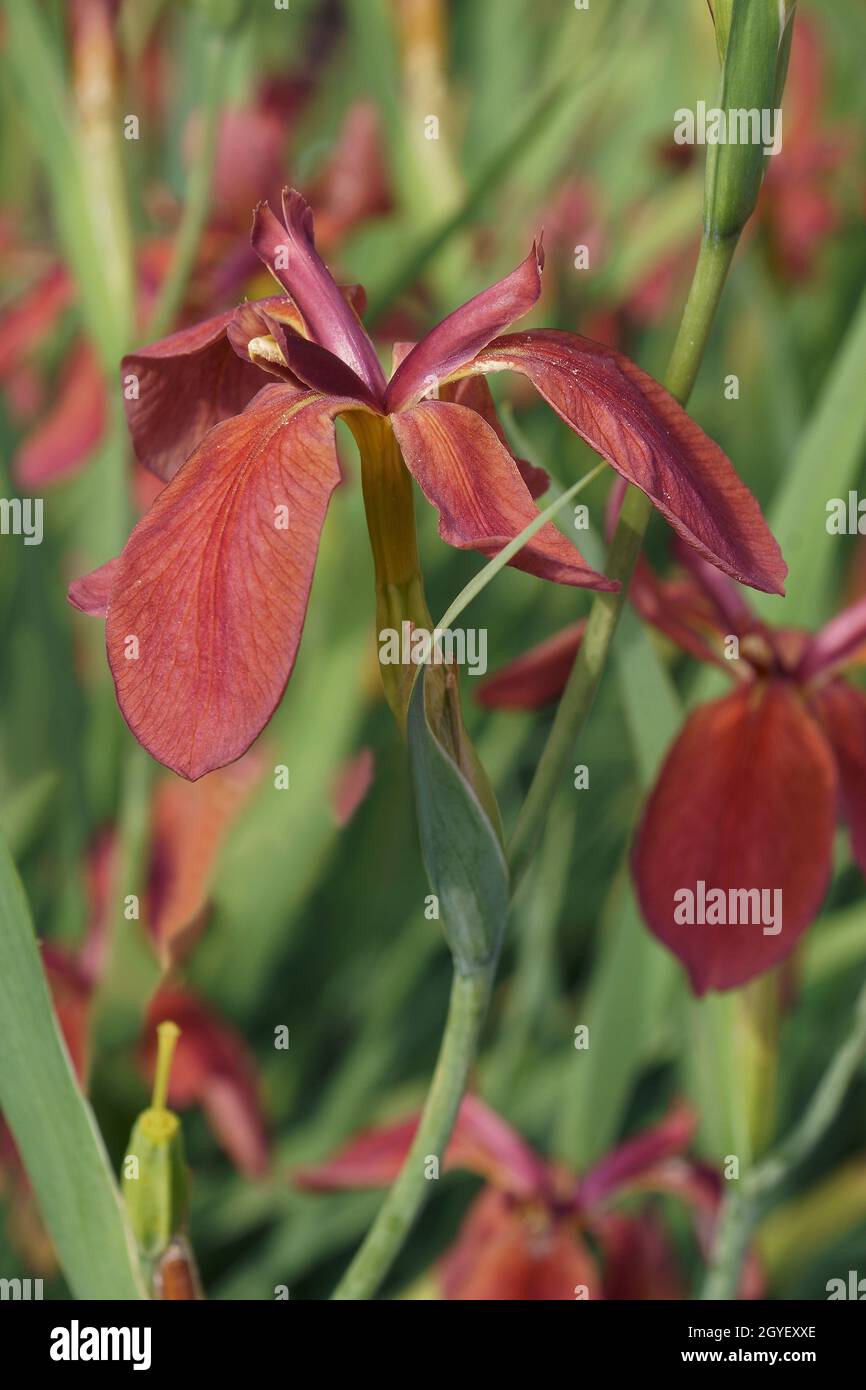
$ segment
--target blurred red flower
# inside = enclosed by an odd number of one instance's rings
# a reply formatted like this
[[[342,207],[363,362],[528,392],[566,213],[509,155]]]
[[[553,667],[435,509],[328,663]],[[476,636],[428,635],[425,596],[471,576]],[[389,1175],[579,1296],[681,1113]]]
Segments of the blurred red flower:
[[[538,1156],[502,1118],[474,1096],[463,1099],[444,1163],[445,1170],[464,1169],[482,1176],[486,1185],[471,1205],[455,1241],[438,1265],[441,1294],[447,1300],[683,1299],[688,1295],[676,1248],[653,1205],[617,1210],[618,1200],[635,1195],[672,1195],[685,1202],[701,1249],[708,1253],[720,1197],[720,1180],[709,1168],[685,1156],[696,1128],[692,1114],[684,1107],[674,1109],[658,1124],[620,1145],[580,1178]],[[391,1185],[411,1147],[418,1116],[361,1135],[328,1161],[294,1174],[295,1184],[307,1190],[322,1192]],[[742,1296],[758,1296],[760,1280],[754,1260],[748,1262]]]
[[[683,545],[674,544],[684,572],[662,581],[641,559],[629,595],[641,615],[692,657],[717,664],[735,681],[734,691],[693,711],[671,748],[645,809],[634,847],[633,870],[643,914],[652,931],[683,962],[695,993],[734,987],[766,971],[786,957],[818,912],[830,878],[833,835],[839,810],[849,824],[855,860],[866,874],[866,694],[840,677],[841,670],[866,658],[866,598],[845,609],[818,633],[772,628],[754,616],[736,586]],[[583,636],[577,623],[488,678],[477,697],[488,708],[532,708],[559,698]],[[769,922],[678,921],[678,895],[699,885],[724,893],[781,893],[779,931]]]

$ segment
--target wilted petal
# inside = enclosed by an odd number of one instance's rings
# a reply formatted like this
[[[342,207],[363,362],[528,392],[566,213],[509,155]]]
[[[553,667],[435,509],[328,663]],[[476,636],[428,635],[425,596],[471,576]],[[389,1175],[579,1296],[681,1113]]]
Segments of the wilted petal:
[[[224,840],[251,795],[262,770],[261,760],[251,753],[231,767],[214,772],[192,784],[174,778],[160,781],[154,796],[146,918],[148,929],[164,967],[177,963],[194,942],[203,926],[209,888]]]
[[[15,475],[22,488],[33,492],[42,485],[67,477],[85,463],[101,439],[105,423],[106,392],[101,370],[95,355],[90,348],[82,344],[72,354],[61,375],[54,404],[38,425],[25,439],[14,460]]]
[[[540,296],[543,251],[539,241],[519,266],[504,279],[477,295],[445,318],[424,337],[401,362],[388,386],[387,407],[389,411],[398,411],[416,402],[473,358],[508,326],[530,311]]]
[[[680,536],[725,573],[756,588],[780,594],[787,567],[755,501],[720,448],[712,442],[665,389],[621,353],[576,335],[552,329],[505,336],[483,350],[472,365],[472,371],[514,370],[524,374],[565,422],[628,480],[643,490]]]
[[[866,694],[838,678],[821,689],[812,699],[812,705],[821,721],[836,758],[842,814],[848,823],[855,860],[866,875]]]
[[[574,1301],[576,1297],[601,1297],[601,1281],[592,1258],[577,1233],[564,1222],[548,1218],[544,1212],[525,1212],[504,1193],[488,1190],[472,1206],[452,1248],[442,1262],[442,1282],[445,1299],[461,1301]]]
[[[118,558],[113,558],[95,570],[71,582],[68,589],[68,600],[79,610],[91,616],[106,617],[111,590],[120,563]]]
[[[835,815],[836,778],[833,757],[824,736],[790,685],[775,681],[765,686],[752,685],[700,708],[691,715],[669,753],[645,812],[635,845],[633,867],[642,912],[653,933],[675,953],[688,972],[695,993],[737,986],[769,969],[787,955],[818,912],[829,878]],[[723,891],[722,921],[715,922],[711,890]],[[746,923],[724,925],[724,919],[735,914]],[[694,905],[694,922],[685,921],[689,900]],[[731,890],[744,890],[732,901]]]
[[[407,466],[427,498],[440,512],[439,533],[443,540],[459,549],[473,548],[493,557],[539,514],[512,457],[482,418],[464,406],[438,401],[426,402],[391,417],[392,425]],[[509,563],[530,573],[562,583],[602,590],[615,590],[618,585],[590,568],[572,545],[549,521]]]
[[[290,295],[302,314],[311,338],[350,367],[377,398],[384,391],[385,381],[374,347],[356,314],[352,310],[315,249],[312,211],[302,196],[293,190],[283,190],[283,226],[265,202],[256,208],[251,242],[259,257]]]
[[[480,683],[476,691],[476,699],[484,708],[518,710],[536,709],[558,700],[564,689],[574,663],[586,626],[585,619],[566,627],[552,637],[534,647],[502,668]]]
[[[469,1169],[514,1196],[529,1198],[543,1190],[546,1179],[546,1166],[505,1121],[476,1097],[466,1096],[462,1101],[446,1155],[444,1167]],[[419,1118],[417,1114],[396,1123],[370,1130],[353,1139],[331,1159],[313,1167],[298,1170],[294,1175],[295,1184],[307,1189],[324,1191],[389,1186],[396,1178],[412,1144]]]
[[[240,358],[228,341],[226,331],[234,315],[233,309],[123,357],[121,372],[128,426],[138,460],[168,482],[212,426],[242,412],[265,381],[258,369]]]
[[[333,416],[353,403],[275,385],[264,388],[243,414],[214,428],[135,528],[119,560],[108,610],[107,648],[121,709],[136,738],[160,761],[192,780],[235,759],[248,748],[273,713],[291,672],[301,635],[320,534],[331,493],[341,479],[334,441]]]
[[[155,996],[149,1009],[141,1059],[146,1075],[152,1079],[156,1053],[156,1024],[170,1018],[181,1030],[173,1061],[168,1094],[169,1105],[178,1109],[202,1105],[216,1138],[238,1168],[253,1178],[261,1176],[268,1168],[268,1144],[266,1126],[260,1102],[255,1062],[238,1031],[187,991],[166,987]]]

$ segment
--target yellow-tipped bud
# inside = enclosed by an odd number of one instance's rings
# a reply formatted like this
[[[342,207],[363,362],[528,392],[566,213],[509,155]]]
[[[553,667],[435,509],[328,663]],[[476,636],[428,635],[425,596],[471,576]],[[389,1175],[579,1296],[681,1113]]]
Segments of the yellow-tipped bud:
[[[188,1209],[188,1179],[180,1120],[166,1106],[172,1061],[180,1030],[175,1023],[166,1020],[157,1027],[157,1056],[151,1106],[139,1115],[133,1127],[123,1164],[122,1189],[132,1228],[141,1253],[149,1259],[158,1259],[185,1223]]]

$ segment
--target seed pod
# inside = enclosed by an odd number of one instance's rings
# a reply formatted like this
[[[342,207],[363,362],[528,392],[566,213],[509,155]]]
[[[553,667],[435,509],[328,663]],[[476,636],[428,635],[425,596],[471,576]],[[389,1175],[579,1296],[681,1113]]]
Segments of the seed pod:
[[[180,1031],[176,1024],[167,1021],[158,1025],[158,1053],[152,1102],[151,1106],[139,1115],[133,1127],[123,1167],[122,1189],[134,1235],[142,1255],[151,1260],[159,1258],[185,1222],[188,1208],[188,1179],[180,1120],[165,1105],[171,1061]]]

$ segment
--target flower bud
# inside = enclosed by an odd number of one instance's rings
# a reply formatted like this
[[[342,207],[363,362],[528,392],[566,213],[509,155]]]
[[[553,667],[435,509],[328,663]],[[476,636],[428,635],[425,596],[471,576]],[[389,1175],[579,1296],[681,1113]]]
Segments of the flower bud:
[[[723,64],[720,108],[724,125],[716,143],[708,142],[704,221],[706,235],[716,240],[736,239],[756,205],[767,157],[781,151],[782,115],[779,105],[787,68],[793,24],[795,0],[712,0],[711,9],[716,27],[716,41]]]
[[[142,1255],[151,1260],[158,1260],[185,1222],[188,1209],[188,1179],[180,1120],[165,1105],[172,1057],[180,1031],[176,1024],[167,1021],[158,1025],[158,1053],[151,1106],[140,1114],[134,1124],[124,1160],[122,1190],[133,1232]]]

